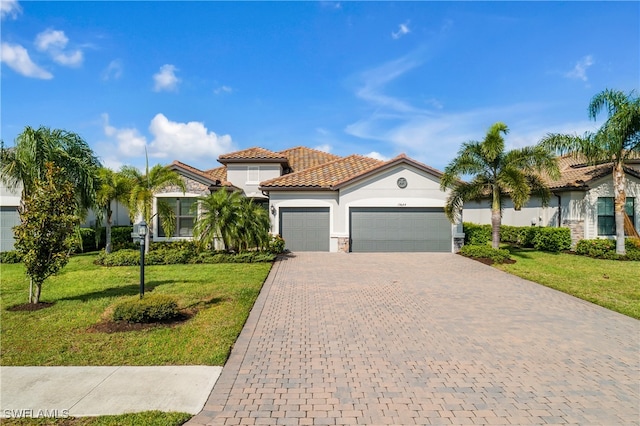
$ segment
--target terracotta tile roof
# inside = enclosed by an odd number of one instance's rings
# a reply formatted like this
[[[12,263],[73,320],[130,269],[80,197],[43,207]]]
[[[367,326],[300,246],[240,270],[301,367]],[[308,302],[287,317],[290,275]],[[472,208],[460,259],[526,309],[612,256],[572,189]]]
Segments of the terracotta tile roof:
[[[594,180],[605,176],[612,173],[612,164],[608,163],[595,165],[590,165],[580,158],[568,154],[558,158],[558,163],[561,175],[559,179],[553,180],[546,175],[542,177],[547,183],[551,189],[557,189],[586,188],[589,183]],[[640,171],[631,167],[625,166],[625,171],[640,178]]]
[[[275,152],[258,147],[253,147],[247,149],[226,154],[220,155],[218,159],[219,162],[225,164],[231,162],[263,161],[270,162],[281,162],[286,163],[287,159],[283,154]]]
[[[288,149],[280,152],[280,154],[284,155],[288,160],[289,165],[293,172],[297,172],[341,158],[339,156],[329,153],[305,147],[300,146],[294,148]]]
[[[343,181],[366,172],[383,164],[383,162],[372,158],[359,155],[352,155],[347,157],[341,158],[322,164],[317,165],[304,170],[286,175],[260,183],[260,189],[279,188],[302,189],[332,189],[333,186]]]
[[[191,173],[192,174],[204,178],[205,182],[215,183],[219,179],[221,186],[234,186],[226,180],[226,169],[224,166],[206,171],[201,170],[176,160],[175,159],[169,167],[178,168]]]
[[[223,184],[223,185],[227,184],[232,185],[227,180],[227,169],[224,165],[219,167],[207,170],[204,172],[213,180],[220,180]]]

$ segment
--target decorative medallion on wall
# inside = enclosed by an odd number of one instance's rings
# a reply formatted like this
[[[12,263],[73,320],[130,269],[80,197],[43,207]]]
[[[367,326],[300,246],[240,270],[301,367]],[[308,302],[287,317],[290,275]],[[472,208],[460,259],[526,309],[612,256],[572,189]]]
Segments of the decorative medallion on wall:
[[[397,181],[397,184],[399,188],[403,189],[407,187],[407,180],[403,177],[399,177]]]

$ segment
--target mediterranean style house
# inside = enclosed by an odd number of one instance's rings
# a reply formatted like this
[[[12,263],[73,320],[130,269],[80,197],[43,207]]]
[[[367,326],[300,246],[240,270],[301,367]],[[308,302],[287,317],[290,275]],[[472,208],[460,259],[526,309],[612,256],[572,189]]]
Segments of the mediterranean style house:
[[[516,211],[511,200],[505,200],[502,220],[502,224],[516,226],[535,226],[568,227],[571,231],[573,245],[580,239],[615,238],[614,201],[612,170],[612,164],[589,165],[577,160],[571,156],[567,155],[558,158],[561,176],[558,180],[545,179],[552,192],[552,199],[547,207],[543,207],[540,198],[532,197],[529,203],[520,210]],[[629,161],[624,168],[626,180],[626,212],[637,231],[640,225],[640,156]],[[480,224],[491,224],[490,203],[488,199],[477,202],[468,202],[464,204],[463,213],[464,221]]]
[[[181,175],[187,187],[185,194],[178,187],[170,187],[155,196],[167,199],[175,209],[176,227],[172,240],[191,238],[196,213],[191,209],[197,198],[221,188],[239,191],[267,207],[271,220],[271,232],[284,238],[287,250],[296,251],[359,252],[386,251],[419,251],[452,252],[463,242],[462,224],[452,225],[443,213],[447,194],[439,189],[442,172],[402,155],[385,162],[356,154],[344,157],[304,147],[298,147],[277,152],[255,147],[219,156],[218,160],[223,166],[206,170],[200,170],[175,160],[169,167]],[[160,226],[154,222],[154,241],[167,240]]]

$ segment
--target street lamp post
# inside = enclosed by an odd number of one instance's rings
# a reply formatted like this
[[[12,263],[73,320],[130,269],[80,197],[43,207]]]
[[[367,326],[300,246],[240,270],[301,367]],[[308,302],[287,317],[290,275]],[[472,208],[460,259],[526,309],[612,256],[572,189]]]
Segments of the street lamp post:
[[[145,242],[146,236],[148,231],[147,224],[143,219],[138,225],[138,234],[140,238],[140,299],[142,299],[144,295],[144,269],[145,263],[144,259],[145,251]]]

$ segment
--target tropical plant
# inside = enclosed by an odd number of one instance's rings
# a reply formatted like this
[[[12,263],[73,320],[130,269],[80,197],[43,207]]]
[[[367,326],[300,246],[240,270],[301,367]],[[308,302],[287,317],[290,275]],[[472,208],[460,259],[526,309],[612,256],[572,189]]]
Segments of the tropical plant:
[[[607,89],[593,96],[588,108],[589,117],[595,120],[602,110],[606,109],[608,117],[605,123],[595,132],[587,132],[582,136],[562,134],[549,134],[542,139],[541,144],[562,154],[568,153],[591,164],[611,163],[614,194],[614,211],[616,230],[616,253],[622,255],[626,253],[625,246],[624,221],[626,194],[624,165],[633,156],[637,156],[640,151],[640,99],[633,91],[627,95],[621,91]]]
[[[545,172],[552,176],[559,176],[558,167],[554,156],[541,146],[526,147],[505,152],[505,144],[503,136],[508,133],[508,128],[504,123],[498,122],[490,127],[483,141],[472,141],[463,143],[456,157],[447,166],[441,181],[441,190],[451,190],[445,205],[445,213],[452,222],[459,222],[464,201],[476,201],[489,196],[491,204],[492,248],[498,248],[500,241],[500,226],[504,199],[510,196],[516,209],[523,207],[529,200],[532,194],[540,197],[543,205],[547,205],[550,198],[550,190],[541,178],[540,173]],[[466,182],[461,180],[462,175],[472,175],[472,181]]]
[[[33,190],[24,201],[25,207],[21,213],[21,224],[14,228],[16,237],[15,248],[19,253],[27,274],[30,278],[29,297],[29,303],[39,304],[42,285],[46,278],[62,269],[68,262],[70,250],[73,243],[74,228],[78,225],[79,221],[76,211],[74,188],[62,171],[52,163],[47,162],[44,180],[37,179],[33,180]]]
[[[141,217],[148,224],[149,230],[146,235],[145,240],[145,250],[148,254],[149,248],[150,235],[153,231],[153,203],[155,194],[163,190],[171,187],[175,187],[184,193],[187,190],[184,182],[178,173],[158,164],[149,169],[147,163],[144,176],[137,168],[127,166],[123,167],[120,173],[127,178],[131,180],[131,189],[128,204],[132,221],[136,220],[136,217]],[[158,198],[156,201],[156,207],[159,218],[160,225],[167,236],[173,235],[175,224],[175,214],[169,204]]]
[[[243,198],[240,206],[240,210],[238,216],[238,225],[237,244],[240,251],[247,250],[250,248],[264,249],[268,247],[270,238],[269,234],[270,222],[268,211],[261,205],[248,198]]]
[[[129,200],[133,181],[122,173],[115,172],[107,168],[101,168],[98,173],[99,179],[98,189],[96,195],[96,200],[97,206],[101,209],[105,219],[105,236],[106,242],[105,249],[106,253],[111,253],[112,249],[112,239],[111,235],[112,225],[112,202],[119,202],[123,204],[127,204]]]
[[[202,247],[208,247],[215,249],[215,243],[218,239],[222,242],[224,250],[232,249],[239,231],[239,218],[244,196],[238,191],[228,191],[224,188],[205,196],[199,197],[198,200],[201,211],[194,225],[194,237]]]
[[[71,183],[75,189],[75,198],[78,214],[94,206],[97,182],[97,171],[100,166],[99,161],[89,146],[78,134],[64,130],[41,127],[34,129],[28,126],[17,136],[14,148],[5,148],[3,144],[0,150],[0,178],[10,189],[16,189],[22,186],[22,201],[28,198],[37,190],[36,183],[45,179],[47,169],[46,164],[50,162],[61,169],[60,173],[63,180]]]

